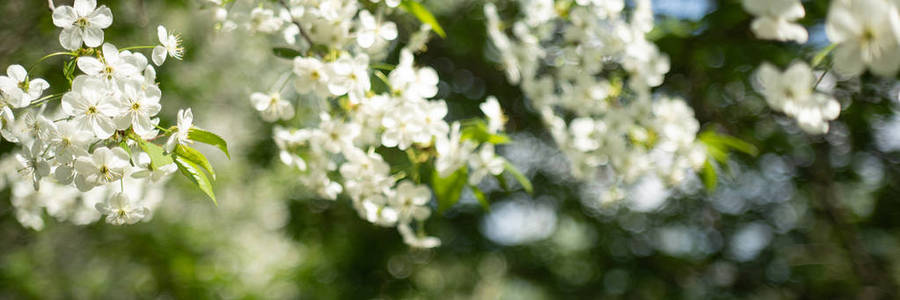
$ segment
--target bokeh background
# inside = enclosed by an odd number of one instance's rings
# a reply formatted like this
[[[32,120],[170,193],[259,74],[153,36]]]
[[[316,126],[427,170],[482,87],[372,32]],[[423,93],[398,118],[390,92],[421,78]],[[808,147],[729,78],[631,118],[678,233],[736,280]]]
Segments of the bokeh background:
[[[804,1],[811,42],[801,45],[756,40],[748,29],[751,18],[736,1],[692,0],[656,0],[657,27],[651,37],[671,58],[672,70],[658,91],[686,98],[704,127],[735,136],[758,146],[760,156],[733,155],[715,192],[706,192],[697,179],[674,191],[662,191],[656,182],[636,184],[628,199],[615,203],[600,203],[601,184],[574,181],[535,112],[530,109],[517,87],[509,85],[495,63],[485,32],[481,0],[424,0],[446,30],[448,38],[432,40],[417,62],[434,67],[441,76],[439,97],[446,99],[454,120],[478,115],[478,105],[488,95],[496,95],[509,116],[513,142],[499,150],[532,179],[536,193],[505,192],[490,180],[482,185],[493,206],[485,212],[469,194],[456,207],[428,221],[429,232],[441,238],[444,246],[429,250],[409,249],[393,229],[376,227],[360,219],[347,201],[322,201],[298,184],[297,174],[282,166],[270,137],[272,128],[260,120],[248,102],[249,93],[267,90],[289,66],[271,54],[272,41],[240,32],[216,33],[212,13],[193,1],[98,1],[111,7],[116,18],[105,39],[119,46],[155,45],[157,23],[181,33],[187,50],[184,61],[170,61],[158,71],[163,95],[163,123],[173,123],[177,108],[193,107],[196,125],[222,134],[231,145],[232,159],[206,148],[218,170],[217,208],[179,176],[169,183],[166,196],[151,221],[120,228],[102,223],[80,227],[46,217],[43,231],[24,229],[14,218],[7,186],[0,191],[0,299],[68,299],[341,298],[504,299],[607,298],[614,299],[851,298],[872,299],[897,297],[900,274],[900,89],[896,80],[866,76],[848,81],[826,73],[822,83],[842,103],[843,111],[826,136],[808,137],[786,117],[773,113],[753,89],[750,76],[762,61],[785,66],[795,59],[809,59],[828,43],[823,24],[829,0]],[[0,16],[0,68],[17,63],[27,66],[60,47],[44,0],[1,0]],[[53,85],[62,85],[61,61],[52,59],[35,69]],[[414,17],[397,19],[402,35],[419,27]],[[512,18],[519,8],[507,1],[497,3],[502,15]],[[11,144],[0,142],[0,153],[10,156]]]

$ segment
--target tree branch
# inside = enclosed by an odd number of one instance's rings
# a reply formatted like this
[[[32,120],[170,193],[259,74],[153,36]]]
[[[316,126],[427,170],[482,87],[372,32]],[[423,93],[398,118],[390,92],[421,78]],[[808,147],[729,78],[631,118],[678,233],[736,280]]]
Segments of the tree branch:
[[[306,40],[309,45],[310,48],[312,48],[314,44],[312,40],[303,27],[299,22],[295,20],[293,16],[290,12],[290,6],[283,0],[279,0],[278,2],[286,9],[287,9],[289,14],[291,14],[291,22],[296,25],[299,29],[300,35]]]

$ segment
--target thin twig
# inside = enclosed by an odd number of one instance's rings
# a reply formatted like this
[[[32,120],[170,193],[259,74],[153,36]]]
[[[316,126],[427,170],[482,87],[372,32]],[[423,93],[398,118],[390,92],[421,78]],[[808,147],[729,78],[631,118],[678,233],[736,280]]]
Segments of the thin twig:
[[[294,18],[292,14],[291,17],[291,22],[297,26],[302,37],[306,40],[309,45],[310,48],[312,48],[314,44],[309,36],[306,32],[302,25],[297,21]],[[284,0],[279,0],[279,2],[286,10],[287,8],[289,15],[290,13],[290,8]]]
[[[815,84],[813,88],[815,90],[825,77],[828,73],[830,70],[830,68],[828,68],[824,70],[824,71],[818,79]]]

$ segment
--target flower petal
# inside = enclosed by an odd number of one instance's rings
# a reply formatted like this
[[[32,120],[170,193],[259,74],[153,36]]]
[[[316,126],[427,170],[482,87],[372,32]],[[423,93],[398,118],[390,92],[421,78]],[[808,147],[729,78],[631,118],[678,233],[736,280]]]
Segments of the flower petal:
[[[151,56],[152,60],[157,66],[161,66],[165,61],[167,56],[167,52],[165,48],[161,46],[156,46],[153,50]]]
[[[102,29],[95,27],[85,27],[83,35],[84,43],[89,47],[95,47],[99,46],[103,43],[104,35]]]
[[[58,6],[53,12],[52,17],[54,25],[63,28],[71,26],[76,22],[77,16],[75,10],[70,6]]]
[[[85,17],[92,13],[96,7],[96,0],[74,0],[74,9],[78,15],[78,16]]]
[[[23,66],[15,64],[17,65],[10,65],[7,69],[7,75],[11,78],[15,80],[17,82],[23,82],[25,81],[27,76],[27,72]]]
[[[108,28],[112,24],[113,20],[113,16],[110,9],[106,6],[102,6],[97,9],[87,16],[87,21],[93,26],[102,29]]]
[[[91,75],[95,75],[101,73],[105,68],[104,64],[94,57],[82,56],[77,59],[77,65],[81,71],[82,71],[86,74]]]
[[[59,38],[61,46],[68,50],[76,50],[81,48],[83,39],[82,38],[82,29],[75,27],[67,27],[62,30]]]
[[[161,25],[159,25],[157,29],[158,37],[159,41],[164,44],[167,41],[168,37],[167,31],[165,27]]]

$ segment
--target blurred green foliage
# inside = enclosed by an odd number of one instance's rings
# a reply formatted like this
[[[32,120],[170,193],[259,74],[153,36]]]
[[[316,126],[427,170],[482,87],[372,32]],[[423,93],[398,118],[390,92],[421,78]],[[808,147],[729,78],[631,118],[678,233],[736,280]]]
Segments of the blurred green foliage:
[[[81,227],[51,220],[40,233],[23,228],[15,221],[6,188],[0,201],[0,298],[22,299],[171,298],[260,298],[359,299],[363,298],[646,299],[676,298],[792,298],[827,299],[896,297],[900,264],[900,153],[879,150],[872,125],[897,113],[896,81],[871,77],[838,82],[834,93],[845,108],[829,135],[810,138],[784,118],[768,109],[764,100],[754,93],[750,79],[758,64],[767,61],[783,67],[795,59],[811,60],[823,45],[793,45],[755,39],[749,29],[750,18],[737,1],[715,1],[712,10],[697,21],[660,16],[652,38],[671,59],[672,69],[659,91],[687,98],[704,128],[739,138],[759,148],[760,156],[734,155],[720,165],[717,192],[677,192],[662,208],[648,213],[624,209],[594,209],[585,204],[584,184],[559,179],[551,170],[529,170],[535,195],[498,189],[484,191],[490,202],[523,201],[550,205],[558,215],[553,236],[536,241],[508,246],[485,237],[485,213],[477,202],[459,205],[428,221],[429,231],[443,240],[443,246],[432,250],[410,250],[392,229],[376,227],[360,219],[348,203],[314,199],[277,160],[276,149],[268,137],[272,129],[246,112],[247,117],[225,120],[213,115],[197,116],[210,122],[247,122],[248,133],[232,151],[232,160],[217,162],[219,209],[208,203],[181,177],[170,183],[178,195],[165,200],[153,221],[119,228],[100,223]],[[156,43],[155,23],[172,24],[186,40],[186,57],[179,67],[165,67],[158,73],[168,110],[160,114],[164,123],[173,123],[176,108],[192,106],[217,107],[223,112],[250,111],[247,95],[266,86],[235,87],[234,71],[245,78],[264,77],[252,82],[275,80],[262,73],[277,59],[268,48],[252,52],[242,49],[266,42],[251,38],[236,38],[230,49],[217,42],[210,15],[190,1],[99,1],[111,7],[116,17],[106,39],[122,46]],[[478,105],[488,94],[497,96],[508,116],[512,140],[531,137],[550,141],[537,115],[489,58],[480,1],[429,1],[423,3],[433,12],[448,36],[432,40],[418,62],[436,68],[442,79],[440,96],[447,100],[452,121],[479,114]],[[722,213],[713,199],[743,197],[728,190],[768,195],[759,190],[741,190],[745,173],[768,175],[773,160],[790,167],[778,181],[791,205],[805,208],[793,228],[777,229],[763,250],[749,260],[735,259],[733,238],[746,223],[775,221],[780,203],[762,196],[740,213]],[[3,1],[0,6],[0,65],[32,62],[60,47],[44,1]],[[667,228],[691,228],[711,244],[675,253],[655,246]],[[828,0],[804,1],[807,13],[804,24],[820,34]],[[867,176],[853,162],[872,157],[884,171],[874,187],[860,188]],[[57,57],[35,69],[54,86],[65,84]],[[398,22],[402,34],[418,29],[418,21],[411,15]],[[515,4],[497,3],[502,16],[515,16]],[[283,215],[284,223],[269,224],[274,215]],[[4,142],[0,151],[9,154],[11,147]]]

